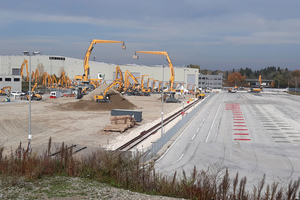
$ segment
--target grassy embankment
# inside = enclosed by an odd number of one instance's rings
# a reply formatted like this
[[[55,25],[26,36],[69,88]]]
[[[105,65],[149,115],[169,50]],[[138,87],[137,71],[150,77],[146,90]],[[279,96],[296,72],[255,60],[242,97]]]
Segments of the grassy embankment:
[[[24,189],[22,193],[29,196],[32,200],[42,198],[44,194],[49,197],[79,196],[86,196],[86,191],[79,187],[71,189],[66,187],[67,183],[59,179],[53,179],[49,182],[49,177],[76,177],[86,181],[83,185],[89,186],[89,183],[94,183],[94,187],[100,187],[104,183],[114,187],[154,195],[158,195],[188,199],[220,199],[229,200],[253,199],[257,200],[261,199],[265,200],[296,199],[300,183],[300,179],[292,181],[286,186],[280,186],[278,182],[271,185],[266,185],[264,176],[251,191],[246,191],[247,177],[239,177],[239,173],[231,180],[227,169],[211,170],[199,170],[194,167],[194,170],[188,175],[184,170],[181,177],[176,173],[170,178],[156,172],[152,164],[145,165],[140,162],[140,157],[129,157],[119,153],[100,150],[94,152],[89,156],[78,158],[72,155],[72,149],[62,144],[58,154],[52,157],[51,148],[51,137],[48,144],[48,149],[41,155],[34,153],[30,153],[20,145],[19,148],[8,156],[3,156],[3,148],[0,149],[0,183],[1,187],[12,188],[24,187],[24,180],[29,183],[45,180],[47,181],[46,187],[56,188],[54,194],[43,188],[38,192],[30,187]],[[8,197],[3,190],[0,193],[1,197]]]

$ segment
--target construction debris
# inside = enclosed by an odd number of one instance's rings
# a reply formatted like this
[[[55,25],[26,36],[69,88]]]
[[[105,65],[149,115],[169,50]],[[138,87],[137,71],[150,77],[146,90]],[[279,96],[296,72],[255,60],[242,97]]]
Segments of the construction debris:
[[[128,129],[134,127],[132,126],[136,125],[136,121],[134,117],[132,117],[129,115],[125,115],[121,116],[111,116],[110,118],[111,124],[107,125],[102,129],[105,131],[113,131],[120,132],[122,133]]]

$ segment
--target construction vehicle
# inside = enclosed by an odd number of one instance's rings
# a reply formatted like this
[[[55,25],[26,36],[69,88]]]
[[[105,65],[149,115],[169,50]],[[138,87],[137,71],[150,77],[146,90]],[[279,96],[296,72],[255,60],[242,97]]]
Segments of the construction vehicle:
[[[163,81],[159,81],[159,84],[157,92],[161,92],[162,88],[161,89]]]
[[[118,86],[117,89],[115,85],[114,88],[114,89],[119,90],[117,91],[121,93],[123,92],[124,84],[123,75],[121,69],[120,70],[119,66],[116,66],[115,80],[113,80],[120,83],[120,84],[116,86]]]
[[[131,95],[141,95],[137,88],[140,84],[137,79],[137,78],[134,77],[130,72],[130,71],[126,70],[128,71],[125,71],[124,89],[123,90],[124,94]],[[135,82],[132,84],[130,84],[130,79],[128,78],[130,78]]]
[[[251,88],[250,92],[253,93],[259,93],[263,90],[260,88]]]
[[[111,88],[121,84],[123,84],[117,81],[113,81],[104,91],[104,92],[98,95],[96,95],[94,96],[94,100],[97,102],[107,103],[111,102],[110,99],[110,94],[109,96],[108,92]]]
[[[148,88],[144,88],[144,77],[146,76],[150,76],[148,75],[142,75],[141,81],[140,90],[142,96],[150,96],[150,94],[151,90]]]
[[[123,82],[123,75],[121,70],[119,66],[116,66],[115,81]]]
[[[236,89],[234,88],[229,88],[228,91],[228,93],[236,93]]]
[[[23,72],[25,64],[26,66],[27,76],[26,81],[29,81],[29,75],[28,66],[28,62],[25,58],[21,66],[21,77],[23,78],[24,73]]]
[[[194,91],[195,85],[194,83],[191,90],[189,90],[189,92],[190,94],[194,94]]]
[[[6,95],[10,96],[11,90],[11,86],[6,86],[1,89],[0,90],[0,95]],[[6,91],[8,88],[8,93],[6,93],[5,89]]]
[[[44,86],[46,87],[47,85],[47,74],[48,76],[47,72],[43,72],[45,73],[42,75],[42,81]]]
[[[166,102],[169,103],[176,103],[181,102],[173,96],[175,96],[176,89],[173,88],[174,84],[175,74],[173,66],[171,61],[169,57],[167,52],[163,51],[136,51],[134,56],[133,57],[134,59],[138,59],[137,53],[155,54],[160,55],[165,55],[167,58],[168,63],[170,70],[170,78],[169,83],[170,81],[170,87],[169,87],[167,92],[170,94],[170,97],[166,99]]]
[[[42,95],[38,94],[34,91],[37,86],[37,83],[35,83],[35,84],[31,91],[31,100],[35,100],[38,101],[42,99]],[[21,98],[22,99],[29,100],[29,94],[26,95]]]
[[[205,95],[205,93],[201,93],[203,92],[198,88],[197,88],[195,93],[195,97],[199,99],[204,99]]]
[[[84,61],[84,73],[81,77],[80,75],[75,76],[75,80],[77,81],[78,80],[82,82],[82,84],[89,84],[90,80],[89,79],[90,71],[89,62],[89,58],[93,49],[95,44],[98,43],[122,43],[122,49],[126,49],[125,43],[122,41],[103,40],[102,40],[94,39],[90,44],[90,45],[86,53]]]

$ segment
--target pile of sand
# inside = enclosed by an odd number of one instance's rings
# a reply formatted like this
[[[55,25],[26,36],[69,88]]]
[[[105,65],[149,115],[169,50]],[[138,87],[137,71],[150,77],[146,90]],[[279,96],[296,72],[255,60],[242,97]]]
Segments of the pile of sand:
[[[86,95],[83,96],[82,100],[92,100],[94,99],[94,95],[100,94],[104,92],[104,90],[110,85],[108,84],[101,84],[99,87],[90,92]],[[111,88],[110,91],[112,90]]]
[[[97,111],[102,110],[109,111],[113,109],[133,109],[137,107],[127,99],[121,96],[121,94],[116,91],[117,90],[111,89],[107,92],[110,94],[110,101],[109,103],[97,102],[94,100],[94,95],[103,93],[105,89],[110,85],[106,84],[103,84],[97,88],[86,95],[84,95],[82,99],[78,101],[74,102],[71,102],[60,105],[58,105],[60,110],[69,110],[90,111]]]

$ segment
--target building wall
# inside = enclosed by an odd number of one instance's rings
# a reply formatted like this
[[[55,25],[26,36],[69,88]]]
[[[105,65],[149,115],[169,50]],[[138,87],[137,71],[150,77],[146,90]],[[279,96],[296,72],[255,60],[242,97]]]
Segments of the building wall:
[[[221,73],[217,75],[204,75],[200,73],[199,76],[199,82],[198,84],[200,88],[206,88],[217,89],[221,89],[223,84],[223,74]]]
[[[83,75],[84,73],[83,60],[74,58],[66,57],[62,56],[50,55],[15,56],[11,55],[12,56],[0,56],[0,74],[7,75],[13,75],[13,69],[20,69],[25,58],[28,62],[29,68],[31,68],[30,73],[38,68],[45,70],[39,72],[40,76],[44,71],[51,75],[56,74],[54,75],[60,76],[62,71],[65,71],[67,76],[68,76],[72,79],[77,75]],[[150,66],[142,65],[129,64],[125,65],[118,65],[123,73],[123,75],[127,69],[133,74],[145,75],[149,75],[149,78],[153,78],[160,81],[169,81],[170,77],[170,70],[168,66],[163,67],[161,66]],[[89,61],[90,71],[90,78],[97,79],[98,77],[98,73],[101,73],[105,74],[105,80],[108,82],[114,80],[114,76],[116,69],[117,64],[111,64],[100,62]],[[198,69],[186,68],[178,67],[174,66],[175,75],[174,86],[178,82],[182,83],[193,82],[193,80],[186,78],[191,75],[194,75],[194,83],[189,83],[198,85],[198,75],[199,77]],[[26,67],[24,67],[23,72],[24,76],[26,76]]]
[[[1,75],[0,73],[0,88],[2,88],[7,86],[11,86],[11,91],[21,91],[22,85],[21,77],[20,75],[16,76],[10,75]]]

